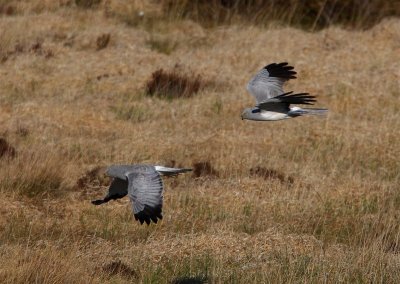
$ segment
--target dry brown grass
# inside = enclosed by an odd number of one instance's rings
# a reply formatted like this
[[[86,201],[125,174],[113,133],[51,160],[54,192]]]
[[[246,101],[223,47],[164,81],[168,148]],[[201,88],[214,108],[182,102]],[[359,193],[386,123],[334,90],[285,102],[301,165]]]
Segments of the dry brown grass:
[[[219,174],[217,170],[211,165],[209,161],[201,161],[199,162],[195,162],[193,165],[193,177],[209,176],[214,177],[218,177]]]
[[[131,26],[119,18],[124,10],[160,13],[161,8],[146,1],[104,1],[95,9],[78,9],[74,3],[62,5],[52,1],[9,1],[15,12],[0,17],[0,56],[22,45],[22,51],[13,53],[0,66],[0,134],[17,153],[13,159],[0,158],[0,283],[182,283],[188,279],[218,283],[335,283],[339,282],[372,283],[399,283],[400,194],[399,190],[400,122],[398,115],[400,108],[400,20],[387,20],[367,31],[348,31],[333,27],[314,34],[290,28],[269,28],[234,26],[206,30],[192,21],[153,20],[152,24],[141,22]],[[198,167],[199,178],[188,175],[166,180],[164,220],[157,225],[141,226],[134,222],[127,199],[111,202],[99,208],[93,206],[89,201],[105,194],[107,179],[102,174],[103,167],[113,163],[152,163]],[[296,67],[299,77],[286,88],[318,95],[319,106],[329,108],[330,112],[326,119],[307,117],[273,123],[252,123],[239,120],[242,109],[255,103],[245,90],[246,81],[263,65],[274,61],[288,61]],[[178,75],[200,74],[205,82],[213,82],[194,96],[169,100],[143,95],[147,83],[155,70],[174,70],[175,65],[182,66]],[[178,44],[169,55],[151,48],[147,42],[158,33]],[[105,48],[98,50],[98,37],[110,33],[110,39]],[[52,50],[53,56],[48,57],[30,48],[39,41],[41,50]]]

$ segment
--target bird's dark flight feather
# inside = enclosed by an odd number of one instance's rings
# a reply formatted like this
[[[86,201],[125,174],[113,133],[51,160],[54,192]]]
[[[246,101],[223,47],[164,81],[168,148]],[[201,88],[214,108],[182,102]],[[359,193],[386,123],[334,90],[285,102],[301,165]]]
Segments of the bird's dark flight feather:
[[[264,67],[268,72],[270,77],[274,77],[286,79],[295,79],[296,77],[297,72],[293,70],[294,68],[293,66],[289,66],[287,62],[283,62],[281,63],[273,63],[268,65]]]

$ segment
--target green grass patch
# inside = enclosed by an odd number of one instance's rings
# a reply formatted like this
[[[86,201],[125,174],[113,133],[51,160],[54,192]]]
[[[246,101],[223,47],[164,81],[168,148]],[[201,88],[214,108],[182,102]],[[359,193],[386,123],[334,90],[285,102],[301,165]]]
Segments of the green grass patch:
[[[115,114],[115,116],[117,119],[129,121],[138,123],[147,120],[147,113],[142,107],[138,106],[122,104],[120,105],[111,107],[111,111]]]
[[[177,42],[168,38],[164,38],[152,37],[145,43],[153,50],[167,55],[170,55],[177,48],[178,44]]]

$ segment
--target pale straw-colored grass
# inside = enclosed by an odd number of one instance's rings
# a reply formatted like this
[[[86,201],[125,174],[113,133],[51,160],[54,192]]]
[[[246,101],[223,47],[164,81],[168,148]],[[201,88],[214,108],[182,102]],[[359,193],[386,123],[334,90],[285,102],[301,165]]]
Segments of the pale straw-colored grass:
[[[371,282],[398,283],[400,279],[398,266],[400,197],[399,192],[400,121],[397,114],[400,109],[400,22],[395,19],[387,20],[367,31],[348,31],[333,27],[313,34],[291,28],[264,29],[250,26],[230,26],[207,30],[193,22],[156,20],[152,25],[131,25],[104,11],[104,6],[91,10],[68,7],[36,10],[20,6],[26,13],[0,17],[2,41],[0,52],[12,50],[18,42],[25,47],[19,52],[12,52],[0,66],[0,132],[17,151],[15,159],[0,159],[0,255],[0,283],[105,283],[169,283],[191,277],[217,283]],[[194,178],[189,174],[166,181],[164,220],[158,225],[141,226],[131,217],[129,199],[111,202],[100,207],[93,207],[89,201],[103,195],[107,189],[102,182],[77,186],[77,181],[91,169],[115,163],[149,163],[166,164],[172,162],[185,167],[207,162],[219,173]],[[250,77],[268,62],[290,61],[298,72],[298,79],[288,84],[287,89],[318,95],[318,107],[327,107],[330,111],[326,119],[308,117],[272,123],[254,123],[240,120],[241,109],[254,103],[244,88]],[[208,84],[191,97],[166,100],[145,95],[146,84],[154,71],[160,69],[201,76]],[[179,43],[168,55],[151,48],[147,43],[156,33]],[[110,33],[110,41],[104,49],[96,50],[97,37]],[[257,166],[276,175],[259,175],[249,172]],[[157,9],[136,1],[137,8],[159,13]],[[42,42],[39,51],[28,49],[38,41]],[[47,57],[40,50],[52,51],[53,56]]]

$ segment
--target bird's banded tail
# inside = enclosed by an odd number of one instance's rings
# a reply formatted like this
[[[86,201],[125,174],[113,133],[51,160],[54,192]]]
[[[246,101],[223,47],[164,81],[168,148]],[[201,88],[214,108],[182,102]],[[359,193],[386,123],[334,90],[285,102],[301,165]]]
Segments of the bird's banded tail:
[[[181,173],[183,173],[187,172],[192,171],[192,169],[186,168],[172,168],[160,166],[155,166],[156,171],[157,171],[161,174],[167,176],[175,176]]]
[[[288,115],[293,117],[297,116],[308,115],[312,115],[323,116],[327,114],[328,110],[328,109],[309,108],[304,108],[294,107],[289,111]]]
[[[328,111],[328,109],[309,108],[303,108],[303,109],[306,113],[306,114],[322,116],[327,115]]]

